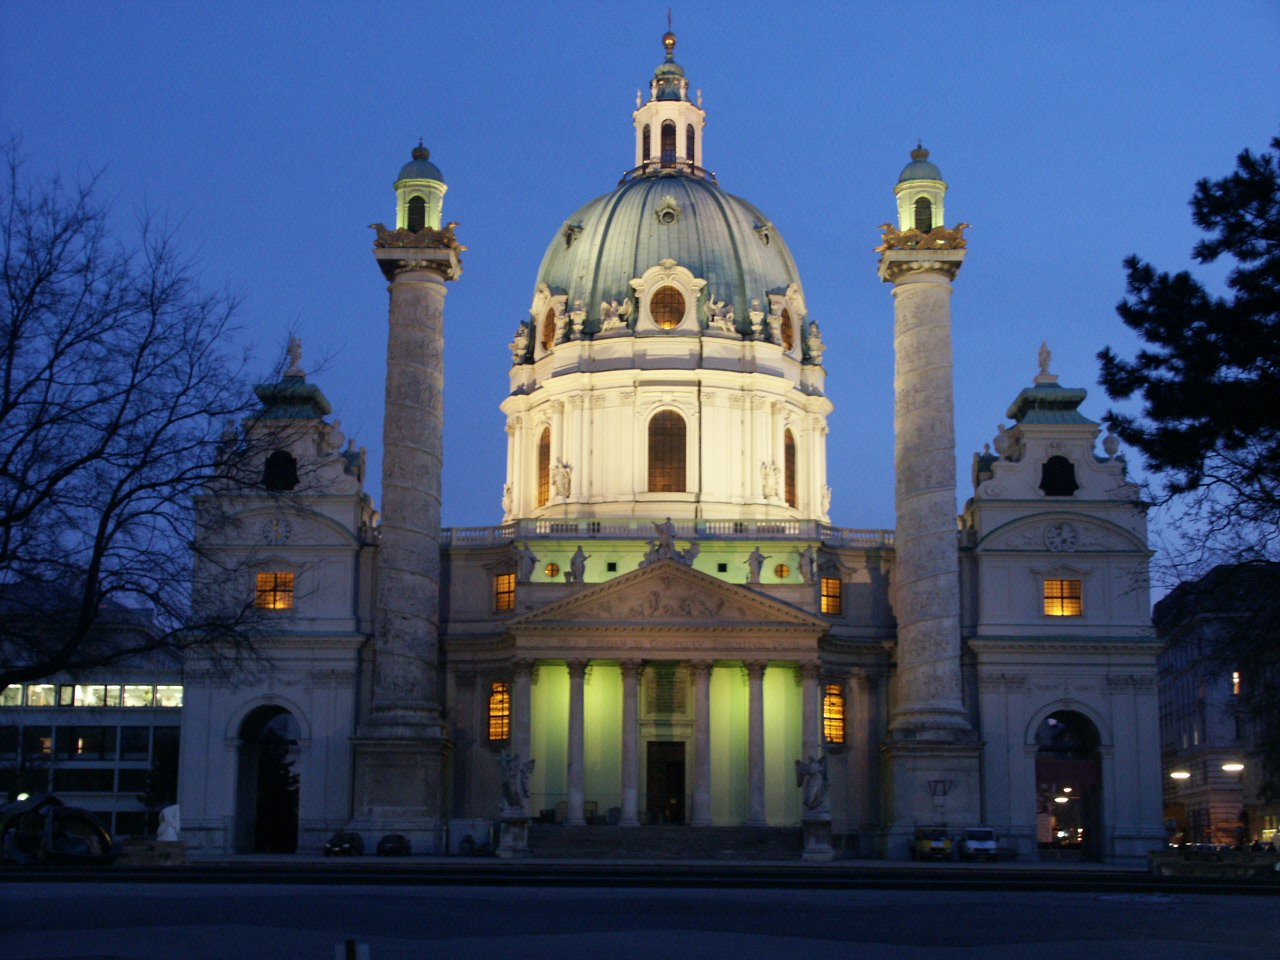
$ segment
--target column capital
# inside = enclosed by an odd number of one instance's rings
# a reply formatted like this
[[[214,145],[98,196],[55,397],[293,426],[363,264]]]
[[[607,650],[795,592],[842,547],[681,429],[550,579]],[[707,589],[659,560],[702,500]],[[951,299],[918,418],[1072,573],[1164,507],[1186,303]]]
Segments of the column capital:
[[[646,665],[646,661],[642,659],[626,659],[619,661],[619,666],[624,677],[629,676],[638,676],[644,669]]]
[[[879,274],[882,281],[896,284],[908,278],[925,279],[924,274],[934,274],[950,283],[958,273],[965,256],[965,249],[932,249],[884,250],[879,266]]]
[[[714,666],[714,661],[703,659],[689,661],[690,666],[696,676],[704,675],[709,675]]]
[[[800,675],[805,681],[813,682],[818,680],[822,673],[820,661],[806,661],[800,663],[797,668]]]
[[[571,679],[584,677],[590,662],[588,659],[575,659],[566,661],[569,673]]]
[[[768,665],[768,661],[762,660],[749,660],[743,662],[750,678],[762,677],[764,672]]]
[[[518,676],[523,675],[532,676],[536,666],[536,660],[525,658],[520,658],[512,661],[512,670],[514,675]]]

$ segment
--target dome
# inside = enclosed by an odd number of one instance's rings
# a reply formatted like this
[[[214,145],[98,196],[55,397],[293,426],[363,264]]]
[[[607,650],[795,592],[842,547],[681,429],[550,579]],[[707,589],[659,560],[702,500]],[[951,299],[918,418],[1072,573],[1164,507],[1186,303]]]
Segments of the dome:
[[[665,259],[671,259],[707,281],[703,299],[723,301],[733,307],[739,331],[749,333],[751,300],[760,300],[761,309],[768,310],[768,293],[783,293],[791,283],[800,286],[799,274],[789,248],[769,219],[751,203],[724,192],[714,180],[695,175],[663,173],[627,178],[611,192],[593,200],[572,215],[549,245],[537,277],[556,294],[567,294],[568,304],[580,299],[587,314],[586,333],[599,331],[601,301],[625,301],[633,295],[630,281]]]
[[[919,144],[916,149],[911,152],[911,162],[902,170],[898,182],[902,183],[915,180],[929,180],[942,181],[943,177],[938,167],[928,160],[929,151]]]
[[[439,168],[429,160],[429,150],[420,142],[418,146],[413,149],[411,161],[403,166],[397,178],[396,183],[408,180],[432,180],[444,183],[444,177]]]

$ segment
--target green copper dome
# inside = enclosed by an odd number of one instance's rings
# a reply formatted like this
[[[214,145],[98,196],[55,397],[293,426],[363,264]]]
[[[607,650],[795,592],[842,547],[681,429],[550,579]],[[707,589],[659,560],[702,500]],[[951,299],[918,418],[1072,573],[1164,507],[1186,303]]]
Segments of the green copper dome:
[[[796,264],[783,238],[765,215],[751,203],[723,191],[713,179],[667,171],[625,179],[613,191],[589,202],[568,219],[547,249],[537,278],[556,294],[566,294],[569,306],[580,299],[587,314],[585,332],[592,335],[599,330],[601,301],[624,301],[634,296],[630,281],[669,258],[707,281],[702,303],[712,299],[732,305],[738,330],[749,334],[752,299],[768,312],[768,293],[783,293],[790,284],[801,284]]]
[[[911,152],[911,162],[902,170],[898,182],[901,183],[916,180],[926,180],[943,181],[942,175],[938,167],[928,160],[930,153],[921,144]]]
[[[444,183],[445,181],[442,173],[438,167],[429,160],[430,154],[428,149],[420,141],[419,145],[413,149],[411,161],[403,166],[397,178],[396,183],[407,180],[432,180]]]

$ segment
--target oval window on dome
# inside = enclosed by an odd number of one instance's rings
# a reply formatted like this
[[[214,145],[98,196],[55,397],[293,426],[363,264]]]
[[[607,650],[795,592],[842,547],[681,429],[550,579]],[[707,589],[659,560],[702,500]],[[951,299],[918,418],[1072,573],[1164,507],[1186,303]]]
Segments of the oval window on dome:
[[[650,299],[650,314],[655,324],[662,329],[673,329],[680,325],[684,318],[686,306],[682,293],[675,286],[667,285],[657,290]]]
[[[795,341],[795,335],[794,324],[788,311],[783,309],[780,319],[780,335],[785,352],[793,349]]]
[[[544,350],[551,350],[554,344],[555,334],[555,314],[554,309],[549,309],[545,315],[542,325],[541,334],[541,345]]]

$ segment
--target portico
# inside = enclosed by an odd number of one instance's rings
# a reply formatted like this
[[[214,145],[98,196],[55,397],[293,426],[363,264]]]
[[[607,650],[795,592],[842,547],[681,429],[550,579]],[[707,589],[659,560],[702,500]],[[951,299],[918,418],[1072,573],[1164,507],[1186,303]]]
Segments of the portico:
[[[744,587],[730,584],[671,560],[664,560],[599,585],[588,586],[566,599],[508,623],[513,641],[511,750],[536,761],[530,802],[535,814],[547,809],[570,826],[598,817],[631,827],[646,822],[681,822],[696,826],[790,824],[798,821],[800,809],[791,766],[802,756],[817,755],[821,734],[819,641],[829,626],[823,619]]]

